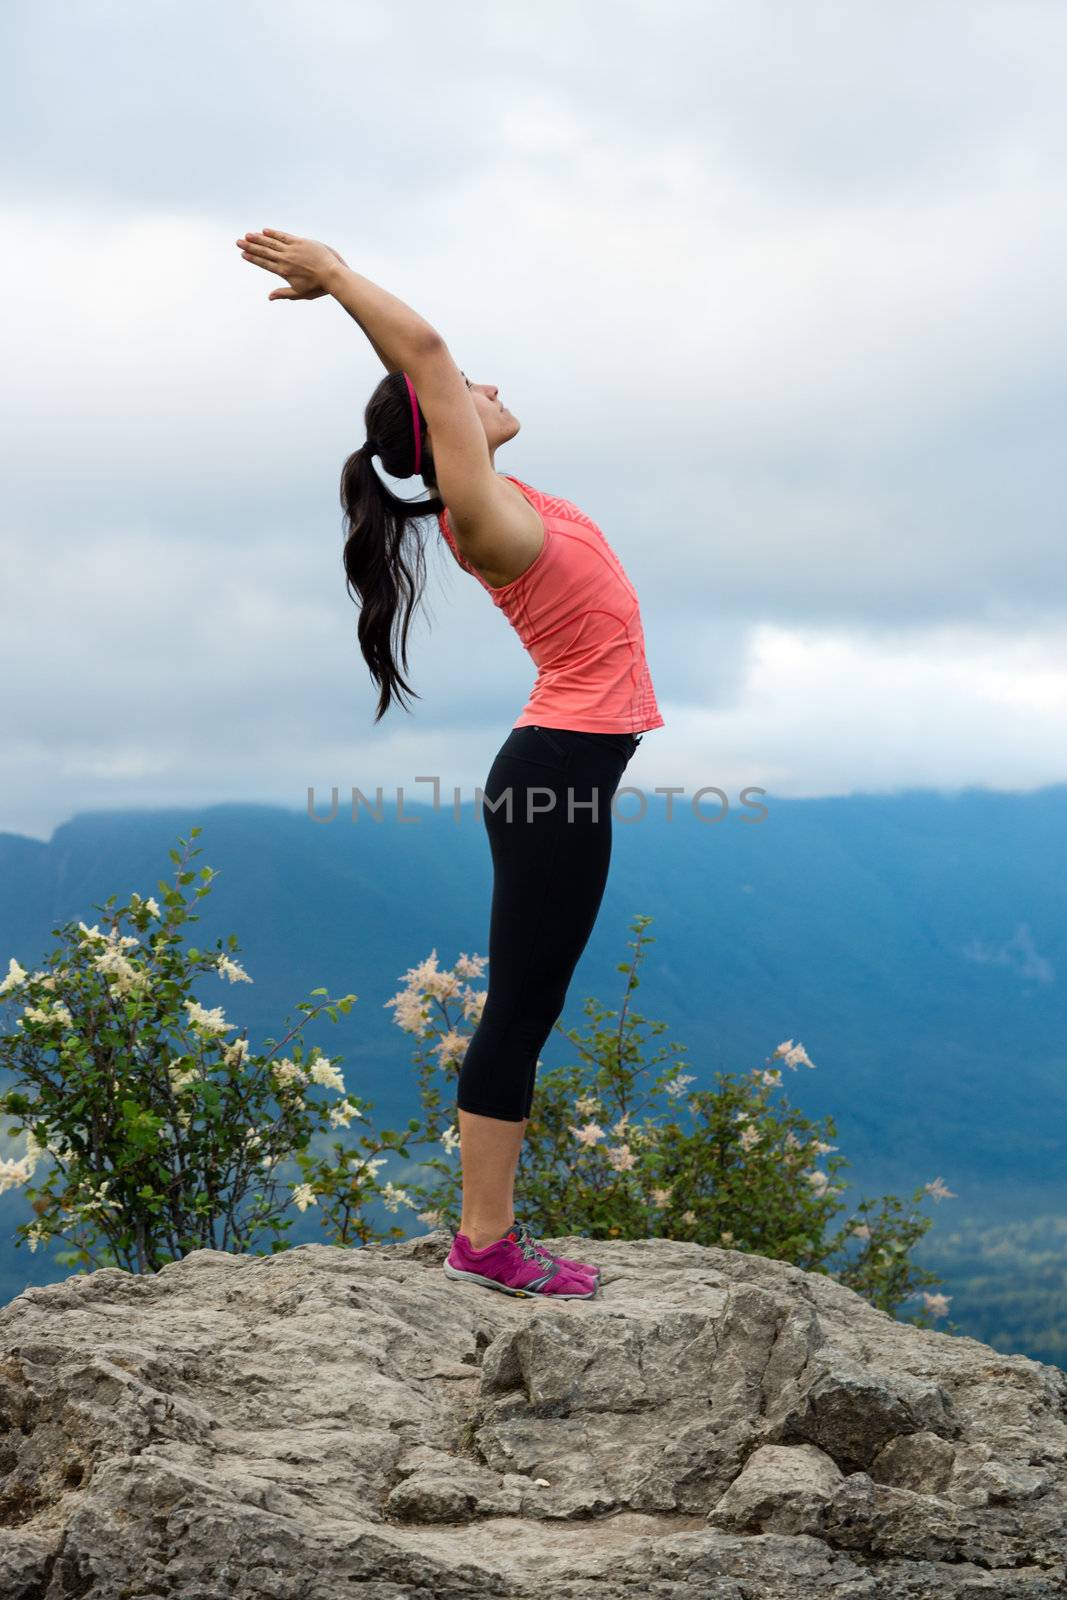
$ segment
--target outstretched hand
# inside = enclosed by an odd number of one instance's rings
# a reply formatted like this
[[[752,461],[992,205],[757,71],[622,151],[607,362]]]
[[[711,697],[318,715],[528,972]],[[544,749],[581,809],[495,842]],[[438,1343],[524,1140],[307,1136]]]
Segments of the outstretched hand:
[[[317,241],[292,235],[273,229],[265,229],[261,232],[250,232],[235,241],[246,260],[287,280],[289,287],[276,289],[268,295],[269,300],[294,300],[318,298],[328,293],[325,274],[337,262],[347,265],[336,250]]]

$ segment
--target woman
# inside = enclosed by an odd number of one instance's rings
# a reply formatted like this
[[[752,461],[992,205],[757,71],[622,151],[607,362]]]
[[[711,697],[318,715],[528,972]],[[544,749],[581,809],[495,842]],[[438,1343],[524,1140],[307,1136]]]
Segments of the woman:
[[[575,506],[494,470],[495,451],[519,433],[520,423],[501,403],[495,385],[473,383],[458,369],[441,335],[408,305],[353,271],[330,247],[271,228],[236,240],[244,259],[287,280],[269,299],[335,298],[359,324],[388,372],[364,409],[368,440],[344,464],[340,491],[348,529],[343,558],[349,590],[359,602],[358,643],[380,693],[375,721],[412,689],[406,681],[408,626],[423,583],[423,547],[408,531],[434,514],[456,562],[482,586],[513,625],[539,670],[533,692],[492,763],[484,791],[483,814],[493,861],[488,994],[459,1073],[457,1098],[463,1179],[462,1219],[444,1268],[447,1275],[513,1294],[590,1299],[600,1287],[598,1269],[548,1253],[514,1214],[514,1178],[531,1105],[538,1055],[562,1010],[571,976],[591,933],[602,900],[611,855],[611,799],[644,731],[664,725],[649,678],[637,595],[601,530]],[[372,465],[375,454],[395,479],[419,475],[433,497],[410,503],[392,494]]]

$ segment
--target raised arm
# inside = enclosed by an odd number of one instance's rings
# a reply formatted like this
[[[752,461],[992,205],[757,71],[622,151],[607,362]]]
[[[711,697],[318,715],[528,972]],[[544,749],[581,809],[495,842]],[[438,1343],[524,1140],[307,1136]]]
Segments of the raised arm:
[[[331,246],[273,229],[249,233],[237,242],[247,260],[286,279],[290,287],[273,291],[269,299],[307,299],[329,294],[355,319],[388,372],[408,372],[428,427],[436,487],[450,514],[462,551],[475,565],[507,574],[514,567],[521,571],[541,548],[543,525],[522,494],[494,471],[485,431],[466,382],[441,335],[429,322],[398,297],[349,267]]]
[[[391,366],[385,353],[368,329],[363,327],[363,331],[379,359],[388,372],[394,370]],[[338,253],[329,247],[339,263],[347,269],[347,264]],[[350,312],[354,319],[362,327],[354,312]],[[338,303],[345,304],[340,299]]]
[[[494,470],[483,425],[471,398],[468,383],[441,335],[411,307],[336,259],[328,269],[324,280],[329,291],[359,324],[390,372],[401,368],[410,375],[429,429],[436,487],[448,510],[462,553],[477,566],[509,576],[522,572],[540,550],[544,537],[541,519],[520,493]]]
[[[351,269],[339,256],[326,268],[322,280],[327,293],[331,294],[359,325],[388,372],[406,370],[415,382],[421,361],[429,350],[441,342],[440,336],[430,323],[403,301],[369,279]]]

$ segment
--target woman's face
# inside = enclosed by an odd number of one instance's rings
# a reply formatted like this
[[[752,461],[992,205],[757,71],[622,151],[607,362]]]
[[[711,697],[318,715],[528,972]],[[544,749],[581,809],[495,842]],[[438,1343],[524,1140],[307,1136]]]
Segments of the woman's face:
[[[476,383],[464,374],[471,397],[485,430],[490,452],[517,434],[521,426],[517,418],[502,404],[497,385],[489,383]]]

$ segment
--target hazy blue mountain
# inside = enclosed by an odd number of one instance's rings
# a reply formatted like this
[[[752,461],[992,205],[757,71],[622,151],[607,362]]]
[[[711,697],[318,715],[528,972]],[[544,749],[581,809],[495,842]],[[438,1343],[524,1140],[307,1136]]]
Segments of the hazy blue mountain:
[[[574,979],[563,1023],[579,1025],[586,994],[612,1006],[622,992],[616,964],[627,957],[628,921],[639,912],[654,918],[637,1009],[670,1025],[666,1037],[688,1046],[689,1069],[709,1084],[715,1071],[747,1071],[787,1038],[803,1041],[818,1070],[786,1074],[788,1097],[815,1118],[831,1113],[856,1194],[907,1194],[939,1174],[958,1198],[942,1202],[918,1259],[947,1275],[952,1319],[971,1333],[995,1302],[979,1240],[1005,1228],[1016,1244],[995,1254],[1010,1279],[1013,1250],[1032,1268],[1032,1229],[1062,1241],[1056,1220],[1067,1215],[1067,785],[1025,794],[972,791],[808,800],[765,799],[768,817],[754,826],[738,806],[719,824],[698,821],[685,804],[667,821],[662,797],[651,796],[643,821],[616,824],[614,861],[598,925]],[[443,966],[463,952],[486,954],[491,866],[485,835],[469,802],[459,815],[406,807],[416,823],[369,819],[314,822],[303,812],[246,804],[78,815],[46,843],[0,834],[0,967],[11,953],[30,968],[53,944],[50,929],[69,917],[97,920],[92,907],[110,894],[151,893],[172,870],[166,851],[199,823],[202,863],[220,872],[195,937],[204,945],[233,930],[254,983],[201,994],[260,1036],[278,1033],[290,1008],[316,986],[360,995],[349,1018],[317,1035],[330,1054],[343,1056],[347,1085],[394,1124],[414,1109],[409,1043],[384,1007],[408,969],[436,949]],[[1008,1296],[993,1318],[999,1346],[1062,1361],[1063,1353]],[[58,1274],[0,1241],[0,1294]],[[1067,1276],[1053,1246],[1042,1253],[1043,1295],[1063,1306]],[[25,1201],[11,1193],[0,1200],[0,1231],[5,1237]],[[544,1054],[550,1064],[564,1059],[567,1043],[554,1034]],[[960,1272],[986,1287],[964,1296]],[[1010,1342],[1025,1327],[1026,1346]]]

